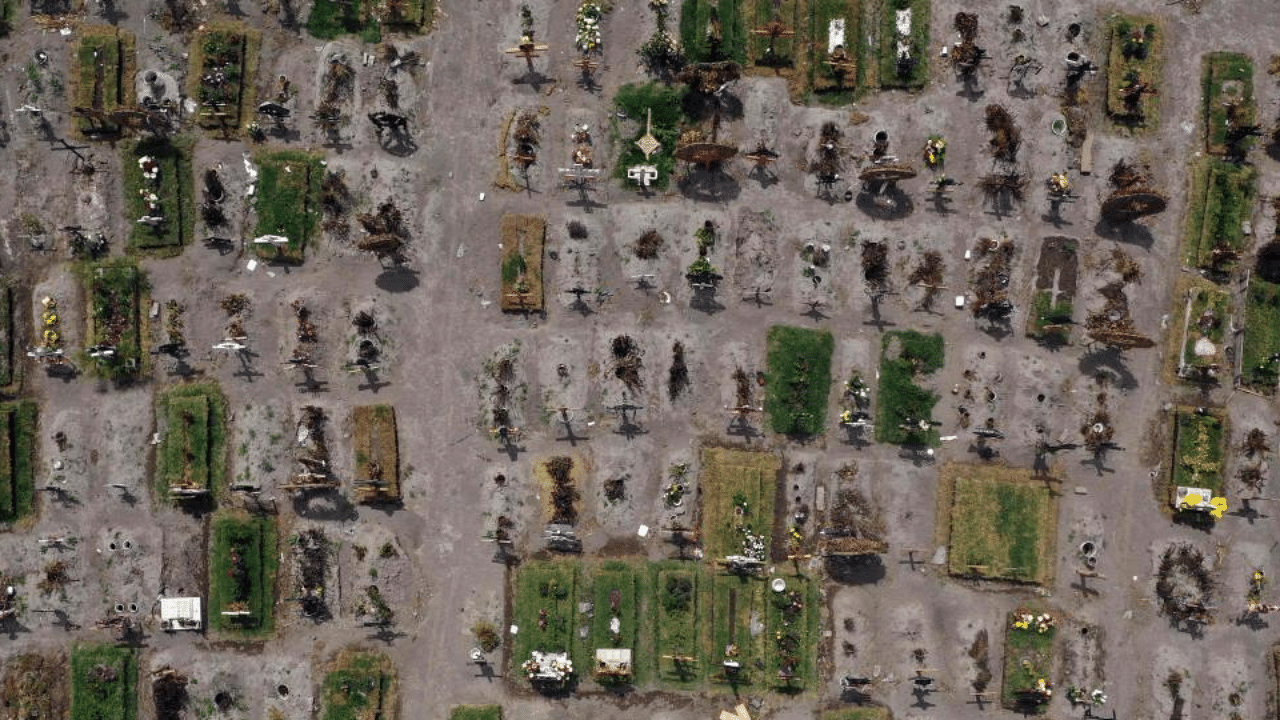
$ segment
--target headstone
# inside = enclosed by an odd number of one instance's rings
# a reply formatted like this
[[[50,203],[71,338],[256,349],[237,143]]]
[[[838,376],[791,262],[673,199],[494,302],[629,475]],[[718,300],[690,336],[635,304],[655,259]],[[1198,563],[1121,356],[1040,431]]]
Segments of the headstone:
[[[630,167],[627,171],[627,177],[644,187],[649,187],[652,181],[657,179],[658,174],[657,167],[650,165],[639,165]]]
[[[845,18],[838,18],[830,20],[828,31],[828,54],[833,53],[836,48],[844,45],[845,35]]]

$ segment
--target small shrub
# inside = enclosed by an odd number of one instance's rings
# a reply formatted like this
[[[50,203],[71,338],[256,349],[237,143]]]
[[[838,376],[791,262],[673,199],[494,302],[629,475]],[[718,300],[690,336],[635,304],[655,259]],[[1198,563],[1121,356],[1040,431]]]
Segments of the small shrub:
[[[634,253],[637,258],[642,259],[656,259],[665,239],[655,230],[650,229],[640,236],[636,242],[634,248]]]
[[[496,629],[492,624],[486,621],[479,621],[472,628],[472,632],[476,639],[478,645],[482,651],[487,653],[492,652],[498,648],[501,643],[501,638]]]
[[[664,609],[669,613],[682,613],[688,611],[692,603],[693,587],[692,581],[686,577],[671,576],[667,578],[662,599]]]

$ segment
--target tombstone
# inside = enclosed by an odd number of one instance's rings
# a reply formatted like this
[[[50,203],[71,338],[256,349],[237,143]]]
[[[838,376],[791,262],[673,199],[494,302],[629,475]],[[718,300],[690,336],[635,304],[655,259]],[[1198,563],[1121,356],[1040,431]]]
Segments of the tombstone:
[[[630,167],[627,171],[627,175],[628,179],[633,180],[643,187],[649,187],[652,181],[657,179],[658,174],[657,167],[650,165],[638,165]]]

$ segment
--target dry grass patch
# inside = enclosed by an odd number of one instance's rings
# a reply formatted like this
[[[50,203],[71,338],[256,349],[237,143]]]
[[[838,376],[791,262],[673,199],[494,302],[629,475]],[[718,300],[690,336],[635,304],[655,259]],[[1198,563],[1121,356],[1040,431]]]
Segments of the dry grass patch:
[[[702,452],[702,469],[698,478],[701,488],[701,527],[708,557],[721,558],[731,555],[749,555],[764,559],[768,558],[774,518],[774,507],[780,461],[774,454],[718,448],[704,448]]]
[[[65,656],[57,654],[26,653],[6,660],[3,678],[0,682],[0,702],[6,710],[6,716],[21,720],[62,720],[68,716],[69,702],[67,678],[68,662]]]
[[[1049,584],[1054,576],[1054,544],[1057,519],[1057,501],[1049,484],[1033,477],[1028,469],[980,465],[953,464],[945,465],[940,472],[939,503],[949,500],[949,506],[939,512],[940,521],[947,523],[949,573],[955,575],[1041,584]]]
[[[358,500],[363,503],[398,502],[401,498],[400,481],[398,463],[398,444],[395,411],[390,405],[357,406],[352,410],[353,442],[356,464],[356,482],[361,484],[363,492],[358,493]]]
[[[539,312],[544,308],[543,287],[543,253],[546,231],[546,222],[544,216],[508,214],[503,216],[501,223],[500,240],[502,251],[501,271],[502,285],[500,307],[505,311],[530,311]]]
[[[386,656],[378,652],[346,650],[338,654],[328,668],[322,687],[324,709],[323,720],[393,720],[397,715],[398,678],[393,665]]]

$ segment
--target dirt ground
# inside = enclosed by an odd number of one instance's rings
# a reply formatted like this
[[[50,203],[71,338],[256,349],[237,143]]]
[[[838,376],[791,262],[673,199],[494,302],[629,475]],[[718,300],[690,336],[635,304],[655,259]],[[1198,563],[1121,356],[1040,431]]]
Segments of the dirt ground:
[[[359,213],[394,198],[411,234],[406,268],[388,271],[346,239],[323,232],[300,267],[250,261],[253,223],[246,141],[201,137],[193,169],[221,168],[233,247],[221,251],[195,243],[174,259],[142,259],[157,309],[172,298],[186,303],[187,358],[154,355],[150,374],[132,387],[52,373],[22,357],[21,394],[41,401],[37,478],[40,514],[32,526],[0,534],[1,571],[17,576],[25,613],[1,628],[0,660],[115,638],[93,624],[120,603],[141,622],[141,671],[179,667],[192,678],[187,718],[314,718],[324,664],[343,646],[370,646],[390,654],[401,674],[401,714],[437,720],[455,703],[502,703],[509,718],[701,718],[733,706],[731,695],[636,691],[541,698],[497,663],[484,673],[467,660],[476,620],[503,627],[507,569],[486,537],[502,514],[513,520],[517,556],[540,552],[544,504],[531,470],[538,459],[571,453],[583,470],[578,530],[586,554],[667,558],[672,549],[654,529],[692,520],[691,503],[669,511],[660,498],[671,466],[688,462],[693,487],[704,440],[775,450],[791,469],[778,512],[832,501],[828,478],[856,460],[861,485],[884,510],[891,550],[881,561],[827,577],[823,687],[794,698],[745,690],[756,717],[799,718],[844,703],[838,680],[847,673],[874,678],[869,697],[902,718],[1014,717],[972,696],[974,633],[987,629],[998,694],[1006,613],[1036,595],[1064,614],[1049,717],[1080,715],[1065,699],[1068,684],[1105,690],[1104,716],[1157,720],[1170,716],[1169,672],[1183,673],[1184,718],[1262,717],[1275,700],[1267,650],[1279,639],[1268,621],[1238,621],[1252,569],[1275,574],[1276,509],[1241,510],[1239,482],[1228,479],[1231,510],[1210,534],[1172,523],[1153,489],[1166,472],[1169,404],[1225,406],[1236,448],[1249,428],[1262,427],[1278,448],[1276,402],[1247,392],[1171,385],[1161,371],[1173,317],[1188,163],[1201,151],[1199,68],[1203,52],[1234,49],[1253,57],[1260,119],[1269,125],[1280,106],[1280,85],[1266,73],[1277,25],[1268,0],[1184,2],[1136,0],[1123,8],[1161,18],[1165,58],[1158,130],[1130,137],[1101,118],[1103,76],[1084,81],[1094,142],[1094,174],[1080,175],[1078,152],[1052,133],[1065,54],[1073,49],[1104,62],[1104,22],[1115,6],[1084,0],[1026,2],[1025,41],[1013,44],[1003,3],[933,3],[930,85],[919,94],[873,93],[854,108],[795,107],[782,79],[744,78],[728,90],[744,108],[719,134],[747,148],[761,135],[782,157],[765,183],[738,159],[696,193],[638,193],[610,180],[584,202],[554,179],[569,162],[573,124],[591,125],[597,162],[612,172],[611,101],[618,86],[646,78],[634,51],[649,36],[653,14],[644,2],[619,3],[604,17],[601,92],[575,86],[574,1],[529,0],[538,40],[550,46],[530,83],[522,60],[503,53],[520,34],[516,0],[443,0],[430,35],[386,39],[423,57],[420,67],[394,69],[359,40],[316,41],[254,3],[203,3],[204,21],[231,14],[264,32],[257,97],[274,96],[278,74],[295,80],[289,131],[266,146],[324,151],[329,170],[344,170]],[[118,148],[71,140],[71,65],[79,22],[102,23],[91,1],[82,17],[43,28],[19,2],[18,25],[0,54],[0,273],[18,283],[16,333],[25,350],[45,295],[58,299],[67,347],[84,347],[83,298],[70,269],[64,226],[105,230],[118,256],[132,221],[123,212]],[[282,554],[274,636],[264,641],[160,631],[152,615],[161,595],[208,594],[205,547],[209,517],[174,510],[152,491],[155,391],[188,378],[216,380],[229,399],[228,480],[262,487],[254,506],[278,514]],[[935,538],[937,466],[950,460],[979,462],[977,438],[959,425],[960,407],[1003,430],[996,461],[1032,468],[1038,423],[1056,443],[1080,443],[1079,428],[1105,386],[1118,447],[1097,460],[1081,449],[1052,455],[1049,473],[1060,481],[1057,582],[1036,590],[947,578],[945,543]],[[882,332],[906,328],[943,333],[947,365],[931,379],[944,441],[932,459],[835,429],[843,380],[875,378]],[[765,328],[778,322],[830,329],[836,338],[826,436],[802,445],[768,433],[759,415],[738,426],[722,408],[737,404],[733,372],[765,370]],[[1043,239],[1078,240],[1075,322],[1099,307],[1111,249],[1122,246],[1141,268],[1141,282],[1126,289],[1135,326],[1158,345],[1124,353],[1084,347],[1079,327],[1066,347],[1044,347],[1023,335]],[[935,204],[922,175],[901,184],[912,211],[893,221],[872,217],[857,203],[819,198],[807,165],[823,121],[841,124],[851,177],[879,129],[890,132],[891,152],[919,169],[924,138],[938,132],[948,139],[947,174],[963,183]],[[1175,629],[1156,610],[1154,565],[1172,541],[1190,541],[1218,562],[1217,623],[1195,634]],[[350,407],[386,403],[396,407],[403,508],[354,506]],[[504,212],[546,215],[545,314],[501,313],[499,223]],[[973,264],[963,258],[980,237],[1007,238],[1017,244],[1010,279],[1014,331],[977,323],[952,300],[968,290]],[[985,208],[976,185],[992,164],[982,110],[1000,102],[1024,131],[1018,164],[1032,181],[1025,200],[1001,216]],[[329,414],[328,443],[340,493],[296,495],[284,490],[302,405],[319,405]],[[1121,158],[1148,164],[1169,209],[1119,232],[1098,221],[1110,166]],[[289,538],[315,526],[335,542],[330,621],[318,624],[299,615]],[[540,110],[539,159],[526,190],[498,190],[495,147],[509,113]],[[138,34],[138,67],[183,76],[188,40],[162,30],[148,11],[119,3],[114,22]],[[987,54],[976,94],[966,92],[937,57],[958,10],[978,11]],[[339,143],[329,145],[312,120],[325,62],[344,52],[359,77]],[[489,438],[487,362],[515,347],[514,421],[523,431],[513,451]],[[381,78],[396,78],[413,143],[384,151],[364,115],[382,106]],[[709,304],[682,277],[697,253],[693,232],[709,219],[720,229],[708,258],[726,278]],[[893,290],[873,311],[859,265],[861,240],[887,241]],[[375,373],[345,373],[357,340],[351,318],[362,309],[375,315],[383,363]],[[905,280],[926,250],[943,253],[946,288],[928,313]],[[305,301],[319,332],[311,377],[284,365],[294,348],[296,299]],[[217,302],[234,292],[250,298],[243,354],[216,350],[229,320]],[[641,347],[640,385],[630,390],[614,376],[610,341],[625,333]],[[365,626],[355,608],[375,582],[397,618],[389,633]],[[74,153],[43,138],[26,106],[42,107],[53,133],[93,160],[97,173],[73,175]],[[667,383],[674,341],[684,346],[690,386],[672,400]],[[66,561],[73,580],[62,593],[43,594],[36,585],[54,558]],[[1045,67],[1012,93],[1005,78],[1016,54],[1033,55]],[[1280,163],[1255,149],[1262,198],[1280,193]],[[1067,170],[1075,196],[1052,215],[1044,179]],[[51,251],[30,248],[22,216],[36,217],[56,241]],[[816,289],[802,255],[808,244],[832,247]],[[666,238],[656,260],[635,258],[632,245],[649,228]],[[1096,545],[1098,578],[1077,577],[1081,542]],[[1252,227],[1260,239],[1274,232],[1272,213],[1257,202]],[[639,404],[630,430],[605,406]],[[603,482],[625,476],[623,500],[606,501]],[[927,693],[909,681],[922,666],[937,680]],[[150,347],[162,342],[163,316],[152,317]],[[39,544],[51,535],[77,538],[64,549]],[[1273,458],[1261,496],[1277,494]],[[48,65],[27,71],[36,50],[48,53]],[[583,223],[587,238],[570,238],[568,221]],[[144,673],[142,717],[152,701]]]

